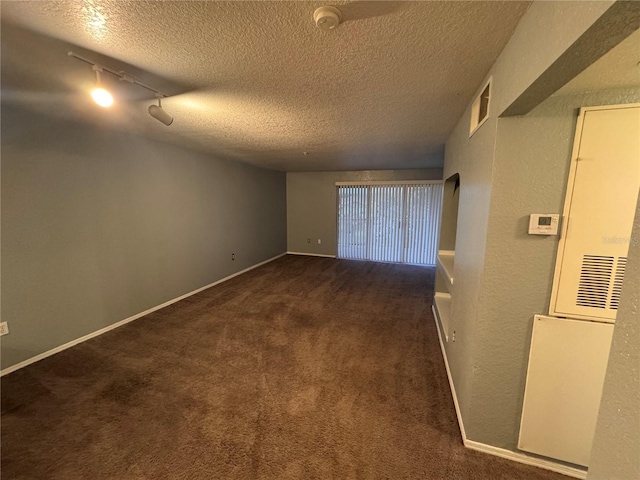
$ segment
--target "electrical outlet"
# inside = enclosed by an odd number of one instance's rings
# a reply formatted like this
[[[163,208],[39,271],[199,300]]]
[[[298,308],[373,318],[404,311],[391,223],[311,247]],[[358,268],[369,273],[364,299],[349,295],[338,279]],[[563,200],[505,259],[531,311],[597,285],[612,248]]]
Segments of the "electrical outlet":
[[[321,244],[321,239],[318,239],[317,242],[319,244]]]
[[[235,253],[232,253],[231,259],[234,260],[235,260]]]
[[[453,330],[452,338],[452,342],[455,342],[456,332],[457,331]]]
[[[0,325],[0,336],[2,336],[8,334],[9,334],[8,323],[9,322],[1,322]]]

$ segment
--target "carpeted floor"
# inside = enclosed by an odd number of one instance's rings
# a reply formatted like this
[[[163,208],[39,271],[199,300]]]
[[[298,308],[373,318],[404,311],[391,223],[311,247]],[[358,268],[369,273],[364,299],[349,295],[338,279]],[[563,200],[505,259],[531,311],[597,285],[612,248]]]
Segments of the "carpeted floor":
[[[448,479],[563,479],[567,477],[463,448],[430,306],[434,271],[428,268],[306,257],[287,256],[2,378],[2,479]]]

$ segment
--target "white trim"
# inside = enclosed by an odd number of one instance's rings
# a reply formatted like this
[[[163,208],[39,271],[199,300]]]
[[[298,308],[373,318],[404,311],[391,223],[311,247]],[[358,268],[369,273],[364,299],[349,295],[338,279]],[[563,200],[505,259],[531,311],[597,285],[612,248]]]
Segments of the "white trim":
[[[314,253],[298,252],[287,251],[286,254],[293,255],[310,256],[321,257],[332,258],[336,258],[336,255],[318,254]]]
[[[447,358],[445,347],[442,338],[439,327],[438,322],[436,318],[436,312],[434,307],[432,304],[432,310],[434,314],[434,318],[440,346],[445,365],[446,370],[452,396],[460,430],[463,442],[466,447],[466,435],[459,405],[456,392]]]
[[[470,117],[470,127],[469,138],[471,138],[480,127],[489,119],[491,111],[492,85],[493,79],[491,75],[486,82],[482,86],[474,100],[471,107]],[[482,119],[476,119],[475,116],[479,114],[481,99],[482,94],[487,87],[489,87],[489,96],[487,106],[487,115]]]
[[[580,108],[580,115],[584,112],[592,111],[605,110],[611,110],[631,108],[636,108],[640,107],[640,103],[629,103],[625,104],[611,104],[596,106],[588,106]]]
[[[467,439],[460,409],[445,349],[437,319],[435,317],[435,311],[432,304],[437,333],[451,391],[463,444],[467,448],[521,463],[560,473],[575,478],[582,479],[586,479],[587,475],[587,471],[582,469],[572,467],[546,459],[528,455],[520,452],[515,452],[486,444]]]
[[[556,310],[557,296],[560,278],[561,269],[564,253],[569,221],[569,215],[571,208],[571,202],[577,166],[577,161],[582,133],[585,109],[581,108],[577,121],[570,163],[570,169],[568,178],[562,217],[560,237],[557,250],[549,309],[549,315],[556,316],[560,314]]]
[[[519,452],[515,452],[474,441],[465,439],[464,444],[467,448],[510,460],[520,463],[533,466],[563,474],[574,478],[583,479],[587,479],[587,470],[572,467],[541,458],[532,456]]]
[[[443,184],[445,180],[408,180],[404,181],[354,181],[350,182],[346,181],[335,182],[335,186],[340,186],[381,185],[414,185],[437,184]]]
[[[286,252],[242,270],[202,287],[161,304],[122,320],[84,336],[18,363],[0,371],[0,376],[3,376],[74,346],[142,317],[212,287],[277,259],[287,254]]]
[[[443,332],[446,341],[448,344],[450,337],[449,333],[450,325],[450,315],[451,295],[447,292],[435,292],[433,299],[432,308],[433,312],[436,317]]]

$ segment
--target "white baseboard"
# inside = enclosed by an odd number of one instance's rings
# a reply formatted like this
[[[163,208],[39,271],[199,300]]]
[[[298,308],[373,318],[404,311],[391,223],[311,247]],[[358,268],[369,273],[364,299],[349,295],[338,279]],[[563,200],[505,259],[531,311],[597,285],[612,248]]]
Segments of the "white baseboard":
[[[582,479],[586,479],[587,475],[587,471],[582,469],[568,466],[560,463],[519,452],[512,451],[475,441],[467,439],[462,417],[448,361],[445,347],[442,338],[437,320],[436,312],[434,310],[434,318],[441,350],[443,357],[457,417],[464,447],[496,456],[517,462],[549,470],[575,478]]]
[[[321,257],[332,258],[336,258],[336,255],[318,254],[314,253],[294,252],[288,251],[287,254],[294,255],[310,256]]]
[[[467,448],[486,453],[510,460],[563,474],[574,478],[587,479],[587,471],[578,468],[572,467],[538,457],[528,455],[522,452],[515,452],[486,444],[466,439],[464,444]]]
[[[18,363],[0,371],[0,376],[3,376],[67,349],[81,343],[105,333],[158,310],[226,281],[277,259],[287,254],[286,252],[278,255],[209,284],[190,292],[156,306],[110,325],[101,329],[40,354]]]
[[[466,446],[466,435],[459,405],[456,392],[447,358],[446,352],[438,323],[437,317],[437,313],[434,306],[432,304],[432,310],[434,314],[434,318],[439,341],[450,387],[452,394],[455,409],[461,434],[463,442]]]

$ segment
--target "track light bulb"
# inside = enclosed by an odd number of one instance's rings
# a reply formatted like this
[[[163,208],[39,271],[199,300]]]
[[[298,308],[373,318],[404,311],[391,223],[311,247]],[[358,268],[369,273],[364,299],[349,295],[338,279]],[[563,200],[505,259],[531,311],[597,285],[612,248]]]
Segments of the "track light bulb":
[[[171,125],[173,121],[173,117],[162,108],[161,101],[161,97],[158,97],[158,105],[149,105],[148,111],[151,116],[167,126]]]
[[[113,105],[114,101],[112,95],[106,90],[102,88],[95,88],[91,91],[91,95],[93,99],[99,106],[107,108]]]
[[[96,84],[95,88],[91,91],[91,95],[93,99],[99,106],[107,108],[111,106],[114,102],[112,95],[108,91],[101,87],[101,81],[100,74],[104,68],[99,65],[95,64],[92,67],[92,68],[96,75]]]

